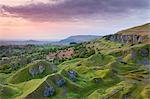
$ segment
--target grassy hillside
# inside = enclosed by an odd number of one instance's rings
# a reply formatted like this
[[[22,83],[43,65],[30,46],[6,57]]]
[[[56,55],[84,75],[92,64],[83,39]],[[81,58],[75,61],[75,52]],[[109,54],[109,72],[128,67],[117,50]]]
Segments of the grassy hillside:
[[[149,76],[150,78],[150,53],[149,55],[150,48],[150,44],[146,42],[131,44],[129,43],[123,44],[120,42],[113,41],[102,38],[91,41],[78,44],[70,47],[74,49],[74,54],[72,58],[65,61],[57,65],[47,60],[34,60],[26,65],[9,73],[4,72],[0,72],[0,99],[60,99],[149,99],[150,86],[149,85],[150,81]],[[147,31],[149,26],[148,24],[130,29],[123,31],[133,31],[131,30],[138,31],[143,30]],[[6,70],[4,66],[0,71]]]
[[[134,34],[138,35],[136,34],[141,35],[149,35],[150,33],[150,23],[149,23],[139,26],[134,27],[129,29],[123,30],[118,32],[118,34],[130,34],[128,35],[132,34]]]

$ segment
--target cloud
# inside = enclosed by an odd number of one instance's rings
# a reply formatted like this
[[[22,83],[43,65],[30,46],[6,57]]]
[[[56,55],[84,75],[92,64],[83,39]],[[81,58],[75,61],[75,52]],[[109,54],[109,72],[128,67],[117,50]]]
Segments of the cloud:
[[[58,3],[36,3],[17,6],[13,7],[4,5],[0,8],[3,10],[3,13],[7,13],[9,16],[22,17],[22,18],[34,21],[57,21],[74,20],[84,18],[82,19],[86,18],[96,16],[103,18],[107,17],[108,16],[113,16],[115,17],[117,15],[121,16],[122,15],[129,15],[131,12],[132,14],[135,13],[137,11],[147,11],[149,7],[149,1],[147,0],[61,0],[61,2],[58,1],[60,0],[54,0]]]

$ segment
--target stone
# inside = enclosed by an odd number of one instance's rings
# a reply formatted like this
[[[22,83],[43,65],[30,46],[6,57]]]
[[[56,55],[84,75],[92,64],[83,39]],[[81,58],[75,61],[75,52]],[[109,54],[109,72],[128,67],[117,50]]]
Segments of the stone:
[[[141,56],[146,57],[149,55],[149,50],[147,49],[141,49],[140,52]]]
[[[53,73],[57,72],[57,66],[53,64],[49,66],[51,67],[49,68],[51,68]]]
[[[120,90],[115,89],[113,90],[112,90],[111,94],[112,92],[112,95],[118,92]]]
[[[73,81],[74,83],[77,79],[76,80],[77,74],[77,72],[73,70],[69,71],[68,70],[69,79]]]
[[[46,86],[44,90],[44,95],[45,97],[52,96],[54,95],[55,91],[53,87],[47,86],[49,87]]]
[[[149,59],[148,58],[144,58],[143,63],[145,65],[149,65],[150,63]]]
[[[31,68],[30,67],[29,72],[33,78],[34,77],[38,74],[38,71],[34,68]]]
[[[56,80],[56,83],[58,87],[61,87],[65,85],[66,81],[63,79],[58,79],[60,80]]]
[[[136,55],[136,51],[132,51],[131,55],[132,59],[136,59],[137,53]]]
[[[141,60],[137,60],[136,62],[138,65],[142,65],[143,64]]]
[[[39,68],[39,72],[40,74],[44,72],[45,68],[44,66],[40,65]]]
[[[143,36],[139,36],[138,38],[138,42],[142,42],[144,39],[144,37]]]
[[[121,61],[122,61],[122,56],[119,56],[121,57],[117,57],[119,58],[116,60]]]
[[[77,76],[77,72],[73,70],[67,72],[70,74],[73,74],[71,75]]]
[[[138,43],[138,40],[139,36],[138,35],[134,35],[133,38],[133,43]]]
[[[14,63],[11,64],[12,69],[17,69],[17,65]]]
[[[100,78],[95,78],[93,79],[94,83],[99,83],[103,80]]]

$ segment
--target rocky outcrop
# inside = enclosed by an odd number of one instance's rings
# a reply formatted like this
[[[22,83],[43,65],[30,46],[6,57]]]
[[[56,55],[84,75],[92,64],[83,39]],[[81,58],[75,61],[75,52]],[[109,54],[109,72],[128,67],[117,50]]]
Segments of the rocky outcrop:
[[[108,35],[103,37],[107,40],[109,40],[115,42],[119,42],[123,44],[130,44],[128,43],[135,44],[140,42],[144,42],[143,41],[148,38],[147,37],[145,34],[144,36],[140,35],[132,34],[134,35],[125,35],[119,34],[115,34],[113,35]]]
[[[61,87],[65,85],[66,81],[63,79],[58,79],[60,80],[56,80],[56,83],[58,87]]]
[[[29,68],[29,74],[33,77],[34,77],[39,74],[42,74],[44,72],[45,68],[45,66],[39,65],[38,68],[36,67]]]
[[[71,71],[68,71],[68,75],[70,80],[74,82],[76,82],[77,78],[76,78],[77,76],[77,72],[73,70],[69,70]]]
[[[103,80],[100,78],[93,78],[93,82],[95,83],[99,83]]]
[[[149,55],[149,49],[147,48],[143,48],[137,51],[132,51],[131,54],[132,59],[136,60],[136,63],[140,65],[149,65],[150,64]],[[143,57],[143,59],[139,59],[136,57]]]
[[[45,97],[53,96],[55,92],[54,88],[49,86],[47,87],[45,87],[44,94]]]

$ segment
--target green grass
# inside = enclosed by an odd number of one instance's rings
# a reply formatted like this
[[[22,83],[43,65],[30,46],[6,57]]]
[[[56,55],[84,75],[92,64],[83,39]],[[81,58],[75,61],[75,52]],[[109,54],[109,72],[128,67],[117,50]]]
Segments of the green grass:
[[[32,79],[42,78],[47,75],[53,73],[51,66],[51,64],[50,63],[46,61],[40,61],[42,60],[38,61],[40,60],[36,61],[32,63],[27,65],[26,67],[19,70],[14,74],[10,77],[8,81],[11,83],[20,83],[26,81],[28,81]],[[37,68],[36,67],[40,65],[45,66],[45,69],[43,73],[41,74],[39,74],[33,78],[29,73],[29,69],[33,67]]]
[[[21,94],[21,90],[16,87],[15,87],[11,85],[1,85],[0,83],[0,90],[1,90],[0,94],[0,98],[3,99],[12,99]]]

